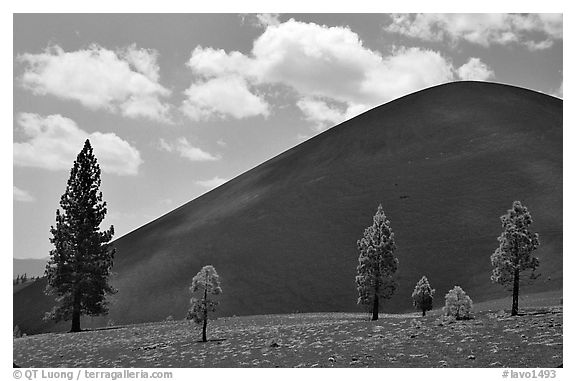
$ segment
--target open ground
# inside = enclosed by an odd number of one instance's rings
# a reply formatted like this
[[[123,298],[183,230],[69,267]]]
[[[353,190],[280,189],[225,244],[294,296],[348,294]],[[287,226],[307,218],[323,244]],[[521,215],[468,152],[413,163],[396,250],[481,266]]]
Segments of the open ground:
[[[316,313],[248,316],[219,318],[208,323],[208,343],[201,343],[198,327],[190,321],[172,321],[113,327],[76,333],[51,333],[28,336],[14,340],[14,362],[20,366],[29,367],[301,367],[555,367],[563,364],[563,311],[559,291],[522,296],[521,315],[513,318],[503,308],[509,307],[510,298],[476,304],[474,319],[441,324],[441,309],[435,309],[422,318],[418,313],[396,314],[382,314],[379,320],[371,321],[366,313]]]

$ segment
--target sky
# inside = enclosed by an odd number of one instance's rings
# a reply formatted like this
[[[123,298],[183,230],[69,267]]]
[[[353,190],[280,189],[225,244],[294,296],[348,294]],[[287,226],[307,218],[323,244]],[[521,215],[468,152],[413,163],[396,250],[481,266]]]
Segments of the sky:
[[[116,238],[130,232],[307,139],[365,111],[399,97],[434,85],[461,80],[493,81],[522,87],[563,98],[563,19],[561,14],[357,14],[313,14],[14,14],[13,23],[13,257],[17,258],[44,258],[50,253],[49,232],[73,163],[86,138],[90,139],[102,170],[102,191],[109,210],[101,228],[114,225]]]

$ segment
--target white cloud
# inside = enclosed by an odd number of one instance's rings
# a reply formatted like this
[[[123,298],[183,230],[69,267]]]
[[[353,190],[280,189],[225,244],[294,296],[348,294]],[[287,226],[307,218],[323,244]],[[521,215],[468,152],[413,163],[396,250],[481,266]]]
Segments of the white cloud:
[[[557,39],[563,38],[563,15],[560,13],[543,13],[531,17],[538,19],[536,23],[540,24],[540,29],[542,30],[552,38]]]
[[[38,54],[27,53],[18,56],[18,60],[26,65],[25,70],[20,79],[23,86],[38,95],[50,94],[64,99],[74,100],[91,109],[103,109],[113,112],[119,112],[128,117],[145,117],[156,121],[169,122],[169,106],[160,99],[170,95],[170,91],[159,84],[159,68],[157,64],[157,51],[136,48],[135,44],[123,50],[115,52],[96,45],[92,45],[87,49],[70,52],[66,52],[58,46],[51,47]]]
[[[469,61],[458,68],[457,71],[458,76],[463,80],[472,80],[485,81],[489,79],[494,77],[494,72],[484,63],[478,58],[469,58]]]
[[[192,52],[187,65],[194,73],[204,77],[216,77],[233,74],[238,74],[245,75],[249,74],[256,75],[257,70],[254,66],[254,61],[247,56],[239,52],[235,51],[227,53],[222,49],[216,49],[209,47],[205,48],[197,46]]]
[[[197,147],[192,146],[189,142],[185,137],[181,137],[174,142],[168,142],[161,138],[160,141],[160,148],[165,151],[170,152],[178,153],[182,157],[187,159],[191,161],[213,161],[221,159]]]
[[[270,27],[255,41],[253,49],[257,80],[261,82],[278,83],[286,85],[294,89],[303,96],[325,97],[349,104],[375,105],[415,90],[414,86],[416,82],[425,86],[435,84],[451,78],[450,65],[440,54],[432,51],[415,48],[409,49],[398,49],[386,56],[365,47],[357,34],[347,28],[339,27],[327,27],[290,20],[276,27]],[[421,64],[416,60],[426,60]],[[426,67],[431,61],[433,65]]]
[[[20,131],[26,136],[27,140],[23,142],[17,142],[13,144],[14,165],[25,167],[34,167],[52,170],[69,170],[83,146],[86,139],[90,140],[95,154],[103,172],[121,175],[134,175],[138,173],[138,169],[142,161],[139,151],[113,133],[102,133],[98,132],[88,133],[78,127],[74,121],[59,115],[50,115],[45,117],[31,113],[20,113],[17,118]]]
[[[550,48],[553,44],[554,43],[551,39],[547,39],[542,41],[537,42],[533,41],[527,41],[526,40],[525,45],[529,50],[533,51],[542,50]]]
[[[17,188],[19,187],[13,186],[13,199],[14,201],[27,202],[34,202],[35,198],[27,191]]]
[[[266,27],[272,25],[280,25],[279,14],[275,13],[261,13],[256,15],[259,25]]]
[[[305,119],[314,123],[313,128],[315,133],[321,132],[338,124],[354,117],[366,111],[368,106],[351,104],[342,107],[334,102],[330,104],[318,98],[310,98],[304,97],[296,103],[297,107],[301,110],[304,115]],[[296,140],[306,140],[311,136],[299,134]]]
[[[442,41],[446,40],[455,43],[462,41],[481,45],[486,47],[493,44],[502,45],[513,43],[521,44],[531,49],[544,49],[552,46],[554,40],[562,39],[563,20],[561,14],[434,14],[393,14],[391,24],[386,27],[386,31],[398,33],[412,37],[430,41]],[[535,34],[539,34],[539,38],[535,40]]]
[[[453,80],[454,70],[451,63],[438,52],[416,48],[399,48],[385,55],[364,47],[358,35],[348,28],[322,26],[312,23],[303,23],[292,19],[277,25],[270,25],[254,42],[252,51],[249,56],[236,51],[228,52],[211,48],[195,47],[187,64],[196,76],[210,81],[219,80],[218,84],[247,89],[247,83],[255,87],[265,85],[281,85],[292,89],[300,100],[298,104],[308,119],[314,122],[317,126],[343,119],[338,114],[346,118],[395,98],[423,88]],[[234,115],[229,107],[220,107],[223,97],[203,97],[202,107],[192,107],[190,115],[194,117],[215,113]],[[203,91],[193,85],[186,94],[192,97],[197,90],[202,95]],[[329,106],[327,101],[342,104],[342,111]],[[247,81],[238,86],[230,78],[242,78]],[[265,108],[259,107],[262,115]]]
[[[215,188],[227,182],[229,180],[224,178],[222,178],[217,176],[210,179],[196,181],[196,184],[210,189]]]
[[[269,107],[266,101],[259,96],[252,93],[245,79],[238,76],[231,75],[229,76],[213,78],[208,80],[201,80],[192,84],[185,92],[187,98],[183,103],[181,109],[190,119],[196,121],[209,119],[213,117],[222,118],[229,116],[239,119],[258,115],[269,116]]]
[[[133,118],[142,117],[146,117],[152,120],[155,120],[167,123],[172,123],[168,115],[171,107],[167,104],[163,103],[155,96],[131,96],[130,98],[126,99],[121,106],[123,115]]]
[[[136,45],[132,44],[126,49],[121,51],[120,54],[124,59],[134,67],[137,72],[141,73],[153,81],[157,82],[159,79],[159,68],[157,61],[159,55],[157,51],[152,49],[138,49]]]
[[[346,112],[340,109],[336,106],[332,106],[321,100],[306,97],[299,100],[296,105],[303,113],[306,119],[315,123],[314,127],[316,131],[321,131],[340,123],[346,120]]]

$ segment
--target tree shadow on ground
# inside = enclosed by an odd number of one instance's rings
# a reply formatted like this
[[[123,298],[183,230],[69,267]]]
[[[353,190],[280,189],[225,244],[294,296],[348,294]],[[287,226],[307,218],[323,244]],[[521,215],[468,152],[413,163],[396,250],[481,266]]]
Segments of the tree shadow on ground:
[[[83,329],[79,332],[89,332],[102,331],[113,330],[125,328],[127,327],[123,326],[112,326],[110,327],[103,327],[91,328]]]
[[[197,340],[196,343],[205,343],[205,344],[213,342],[219,343],[224,341],[227,339],[223,339],[223,338],[221,339],[210,339],[205,342],[201,340]]]

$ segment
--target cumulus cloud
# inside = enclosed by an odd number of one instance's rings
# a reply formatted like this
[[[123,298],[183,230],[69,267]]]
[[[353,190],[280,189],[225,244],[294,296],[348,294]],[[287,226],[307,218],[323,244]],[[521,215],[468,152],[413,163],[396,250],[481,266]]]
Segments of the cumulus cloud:
[[[222,178],[217,176],[210,179],[196,181],[196,185],[197,184],[206,188],[211,188],[209,189],[215,188],[227,182],[228,180],[229,179]]]
[[[268,109],[263,106],[265,99],[250,92],[250,86],[278,85],[288,87],[299,99],[297,106],[303,111],[305,118],[315,123],[316,128],[322,128],[395,98],[423,88],[453,80],[454,69],[450,61],[435,51],[417,48],[397,48],[385,55],[365,47],[357,34],[344,27],[330,27],[290,20],[280,24],[272,24],[255,40],[250,55],[235,51],[227,52],[209,47],[196,47],[192,52],[188,65],[196,77],[201,79],[198,86],[195,82],[186,93],[188,98],[183,107],[192,118],[205,117],[216,114],[242,117],[246,114],[235,111],[227,100],[236,99],[238,94],[251,99],[253,108],[242,106],[241,110],[252,109],[249,115],[267,115]],[[230,90],[225,96],[204,96],[204,84],[215,81],[220,86],[225,86]]]
[[[297,102],[297,105],[303,113],[307,119],[316,123],[315,129],[319,131],[326,129],[328,126],[337,124],[345,120],[345,114],[340,110],[327,104],[326,102],[317,99],[309,98],[303,98]]]
[[[489,79],[494,77],[494,72],[484,63],[478,58],[473,57],[469,59],[469,61],[461,66],[457,69],[457,73],[460,79],[465,80],[472,80],[485,81]]]
[[[279,14],[275,13],[261,13],[256,15],[259,25],[266,27],[272,25],[280,25]]]
[[[16,58],[26,66],[20,80],[23,86],[39,96],[49,94],[63,99],[74,100],[91,109],[101,109],[120,113],[130,118],[143,117],[162,122],[168,122],[170,107],[162,100],[172,92],[159,84],[159,67],[157,63],[158,54],[155,50],[139,49],[134,45],[116,52],[97,45],[92,45],[86,49],[68,52],[57,46],[47,48],[44,52],[37,54],[25,53]]]
[[[17,142],[13,144],[14,165],[25,167],[36,167],[55,171],[60,170],[69,170],[83,146],[86,139],[90,140],[99,163],[103,172],[121,175],[137,175],[139,166],[142,162],[139,151],[114,133],[103,133],[97,132],[89,133],[79,128],[77,124],[72,120],[59,115],[42,116],[31,113],[20,113],[17,118],[18,129],[27,139],[22,142]]]
[[[13,186],[13,199],[14,201],[27,202],[34,202],[35,198],[27,191],[21,189],[15,186]]]
[[[138,49],[136,45],[132,44],[127,48],[120,51],[120,56],[124,58],[130,65],[132,65],[137,72],[141,73],[151,80],[157,82],[159,79],[159,67],[157,63],[158,57],[159,55],[157,51],[152,49]]]
[[[269,107],[266,101],[259,96],[251,92],[245,79],[238,76],[225,76],[205,80],[201,80],[192,84],[185,92],[186,98],[181,107],[182,111],[191,119],[196,121],[209,119],[213,117],[218,118],[225,118],[229,116],[239,119],[258,115],[269,116]]]
[[[385,29],[389,31],[429,41],[448,41],[455,43],[463,41],[484,46],[495,45],[506,45],[512,43],[521,44],[532,50],[545,49],[553,45],[553,40],[562,39],[563,21],[562,14],[394,14],[391,22]]]
[[[304,97],[296,103],[297,107],[302,111],[306,119],[314,123],[314,128],[316,132],[320,132],[330,127],[340,123],[357,115],[366,110],[364,106],[351,105],[346,107],[340,107],[336,104],[330,104],[320,99]]]
[[[182,137],[173,142],[168,142],[161,138],[160,141],[160,149],[169,152],[177,153],[182,157],[187,159],[191,161],[212,161],[219,160],[220,157],[211,154],[197,147],[192,146],[188,140],[184,137]]]

